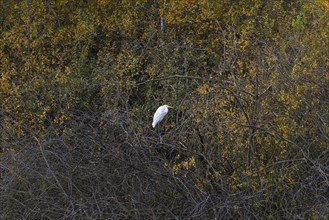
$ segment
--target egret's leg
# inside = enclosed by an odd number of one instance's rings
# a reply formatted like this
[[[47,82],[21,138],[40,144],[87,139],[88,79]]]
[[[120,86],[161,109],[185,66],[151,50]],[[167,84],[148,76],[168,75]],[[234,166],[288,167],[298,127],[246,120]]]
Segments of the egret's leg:
[[[161,132],[159,136],[160,138],[160,143],[162,143],[162,139]]]
[[[162,140],[160,128],[160,124],[158,124],[157,129],[158,136],[160,141],[161,144],[162,142]]]

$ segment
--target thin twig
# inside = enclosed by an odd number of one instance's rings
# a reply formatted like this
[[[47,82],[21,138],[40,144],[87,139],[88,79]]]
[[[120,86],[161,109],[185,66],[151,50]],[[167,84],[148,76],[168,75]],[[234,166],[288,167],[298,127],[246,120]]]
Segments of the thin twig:
[[[34,138],[37,142],[40,148],[41,153],[44,160],[47,166],[54,178],[58,185],[61,189],[63,191],[64,195],[68,196],[65,191],[60,182],[52,170],[44,153],[44,150],[37,137],[34,136]]]
[[[153,79],[140,82],[136,84],[137,86],[145,84],[151,82],[166,80],[175,79],[180,79],[193,80],[208,81],[208,79],[200,77],[193,76],[179,75],[173,75],[171,76],[167,76]],[[234,83],[228,80],[215,80],[215,82],[220,82],[230,84],[234,84]]]

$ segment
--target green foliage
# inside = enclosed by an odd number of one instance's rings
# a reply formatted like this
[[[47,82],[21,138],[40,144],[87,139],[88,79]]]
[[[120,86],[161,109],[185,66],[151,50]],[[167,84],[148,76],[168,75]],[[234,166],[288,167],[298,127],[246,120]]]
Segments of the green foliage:
[[[11,0],[2,2],[0,9],[0,78],[1,122],[0,189],[0,218],[89,218],[96,219],[119,218],[183,218],[208,219],[216,218],[239,219],[325,219],[328,214],[328,145],[329,141],[328,70],[328,2],[323,0],[309,1],[226,1],[185,0],[173,1],[161,0],[71,1]],[[158,106],[163,104],[174,106],[156,131],[151,129],[152,115]]]

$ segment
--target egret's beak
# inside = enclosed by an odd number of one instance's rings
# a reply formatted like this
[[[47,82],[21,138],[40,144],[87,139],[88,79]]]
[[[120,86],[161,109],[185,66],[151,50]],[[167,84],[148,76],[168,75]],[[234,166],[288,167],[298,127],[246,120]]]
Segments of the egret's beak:
[[[173,107],[168,105],[168,108],[173,108]]]

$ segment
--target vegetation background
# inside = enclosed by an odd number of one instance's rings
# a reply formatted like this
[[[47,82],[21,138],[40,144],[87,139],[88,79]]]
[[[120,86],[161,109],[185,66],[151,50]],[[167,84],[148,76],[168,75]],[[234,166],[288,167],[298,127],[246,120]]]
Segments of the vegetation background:
[[[89,0],[81,1],[59,0],[1,0],[0,5],[0,138],[0,219],[329,219],[329,213],[329,107],[328,40],[329,3],[325,0],[141,0]],[[158,105],[168,104],[175,106],[160,125],[159,132],[151,128],[152,117]]]

